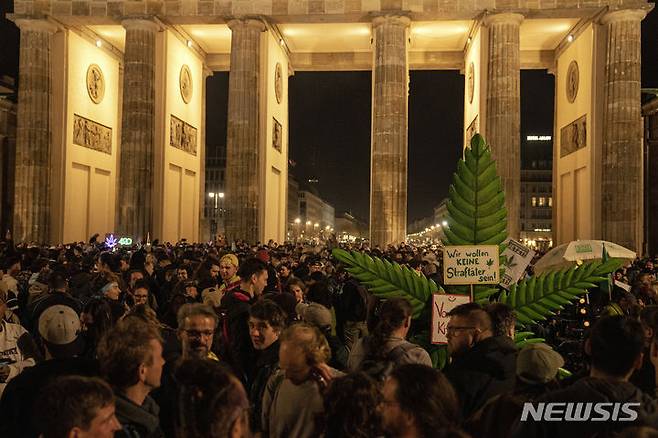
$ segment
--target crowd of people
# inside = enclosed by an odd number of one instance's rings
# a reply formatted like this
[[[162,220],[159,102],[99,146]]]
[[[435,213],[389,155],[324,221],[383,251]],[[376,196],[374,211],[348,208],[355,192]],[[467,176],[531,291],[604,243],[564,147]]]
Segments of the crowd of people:
[[[167,244],[158,243],[109,248],[93,239],[89,242],[51,247],[0,242],[0,437],[237,437],[307,438],[316,437],[515,437],[658,436],[658,400],[656,396],[658,313],[655,289],[655,272],[651,261],[639,261],[615,274],[616,286],[601,308],[601,316],[582,338],[584,369],[568,378],[557,378],[566,360],[547,343],[531,343],[519,350],[514,341],[516,321],[513,309],[501,303],[457,305],[451,312],[447,330],[449,362],[442,370],[435,368],[428,350],[415,343],[412,305],[404,298],[376,299],[331,256],[331,247],[296,244]],[[536,405],[560,402],[630,403],[635,408],[633,421],[556,421],[527,418],[528,402]],[[385,249],[363,247],[355,248],[405,265],[441,284],[441,251],[437,248],[402,245]]]

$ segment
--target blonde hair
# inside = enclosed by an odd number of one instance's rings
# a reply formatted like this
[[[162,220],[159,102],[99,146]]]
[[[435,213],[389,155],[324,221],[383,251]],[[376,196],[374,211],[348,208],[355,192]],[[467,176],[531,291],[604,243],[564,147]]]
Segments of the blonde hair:
[[[283,331],[280,337],[280,343],[290,343],[300,348],[303,352],[306,358],[307,363],[311,366],[327,362],[331,357],[331,351],[327,340],[320,330],[313,325],[303,322],[294,324]]]

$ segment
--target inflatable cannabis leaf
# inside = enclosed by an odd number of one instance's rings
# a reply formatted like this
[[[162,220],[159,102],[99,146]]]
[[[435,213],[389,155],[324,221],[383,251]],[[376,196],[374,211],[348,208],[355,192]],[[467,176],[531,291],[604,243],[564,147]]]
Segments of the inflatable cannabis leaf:
[[[525,279],[511,286],[509,292],[502,292],[499,301],[507,304],[515,309],[517,320],[520,324],[531,324],[555,315],[554,311],[563,309],[563,306],[569,304],[578,299],[590,288],[595,288],[597,283],[605,280],[607,274],[621,267],[621,261],[617,259],[610,259],[606,261],[595,260],[582,265],[545,273]]]
[[[448,212],[448,228],[444,229],[446,245],[499,245],[501,253],[504,249],[503,243],[507,237],[507,213],[505,207],[505,198],[500,179],[497,174],[496,165],[489,148],[481,135],[477,134],[472,138],[470,148],[466,148],[463,159],[459,160],[456,171],[453,175],[453,183],[449,189],[449,198],[446,205]],[[476,303],[487,303],[491,296],[499,292],[497,288],[485,285],[476,285],[473,289],[473,298]],[[449,292],[459,294],[469,294],[468,286],[452,286]]]
[[[505,198],[491,153],[482,136],[476,134],[459,162],[449,190],[448,211],[448,227],[444,229],[446,245],[498,245],[501,252],[505,249],[504,242],[507,238],[507,214],[504,204]],[[524,327],[545,319],[577,299],[596,283],[605,280],[606,275],[620,267],[623,261],[616,259],[592,261],[576,266],[531,277],[511,286],[509,291],[501,291],[496,287],[477,285],[473,288],[474,302],[486,303],[499,294],[498,300],[511,306],[517,312],[517,326]],[[411,340],[425,347],[438,367],[443,367],[447,359],[447,353],[445,347],[429,344],[429,318],[431,314],[431,294],[444,291],[435,283],[405,267],[358,252],[333,249],[333,255],[347,266],[347,270],[366,286],[372,294],[381,298],[404,297],[412,304],[419,331],[411,336]],[[521,347],[529,343],[542,342],[541,338],[534,338],[531,331],[518,332],[514,340]],[[469,294],[468,286],[448,286],[448,293]]]
[[[403,297],[409,300],[414,310],[414,318],[418,318],[433,294],[444,291],[432,280],[428,280],[423,274],[419,275],[409,268],[387,260],[374,257],[354,251],[350,252],[340,249],[333,249],[333,256],[348,267],[345,269],[367,287],[371,293],[381,298]]]
[[[497,175],[496,166],[489,149],[481,135],[476,134],[471,141],[471,147],[465,150],[464,158],[458,162],[457,172],[453,174],[453,183],[449,189],[449,199],[447,203],[447,207],[449,214],[449,227],[444,231],[447,238],[446,243],[450,245],[500,245],[507,237],[507,214],[504,204],[505,199],[500,179]]]

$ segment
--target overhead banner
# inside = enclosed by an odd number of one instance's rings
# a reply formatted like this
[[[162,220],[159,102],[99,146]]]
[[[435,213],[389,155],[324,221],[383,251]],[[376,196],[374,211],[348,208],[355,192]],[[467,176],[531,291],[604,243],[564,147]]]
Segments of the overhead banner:
[[[519,242],[513,239],[509,239],[504,243],[508,246],[502,254],[506,258],[504,266],[503,264],[504,272],[501,279],[500,285],[504,288],[509,290],[510,285],[519,281],[524,274],[527,267],[535,256],[535,251],[523,245]]]
[[[433,294],[432,306],[433,312],[432,310],[431,344],[447,344],[447,326],[450,318],[447,314],[457,306],[471,301],[469,295],[437,294]]]
[[[497,245],[485,245],[483,246],[445,246],[444,251],[443,263],[444,269],[444,284],[453,285],[490,284],[498,284],[500,280],[499,269],[499,249]]]

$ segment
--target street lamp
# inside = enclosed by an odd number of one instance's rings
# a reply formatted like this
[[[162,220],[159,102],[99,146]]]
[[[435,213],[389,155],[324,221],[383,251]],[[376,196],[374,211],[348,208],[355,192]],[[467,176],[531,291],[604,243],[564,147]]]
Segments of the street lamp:
[[[301,219],[299,218],[297,218],[293,221],[297,224],[300,224],[301,223]]]
[[[216,195],[220,198],[224,198],[225,194],[222,192],[220,192]]]
[[[445,219],[444,221],[443,219],[442,224],[444,227],[448,225],[448,223]]]

